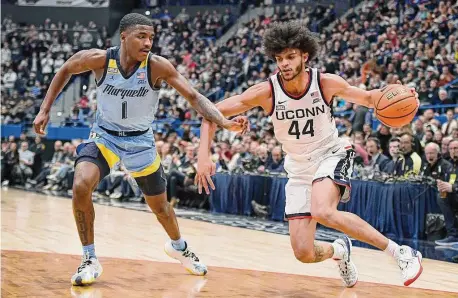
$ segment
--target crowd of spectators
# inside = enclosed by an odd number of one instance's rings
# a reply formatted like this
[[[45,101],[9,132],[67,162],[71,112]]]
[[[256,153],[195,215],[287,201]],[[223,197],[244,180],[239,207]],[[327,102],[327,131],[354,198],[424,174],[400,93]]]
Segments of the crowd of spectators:
[[[457,7],[453,1],[416,1],[423,4],[414,4],[408,0],[404,6],[400,1],[373,1],[364,1],[361,10],[350,11],[346,18],[338,20],[333,27],[320,30],[322,45],[319,57],[310,64],[322,71],[341,75],[353,85],[368,89],[379,88],[399,80],[408,85],[417,88],[422,104],[457,104],[457,96],[451,84],[458,74]],[[242,27],[224,45],[217,45],[215,38],[222,26],[234,21],[230,13],[205,12],[192,17],[184,10],[174,18],[166,11],[153,11],[156,34],[152,51],[169,59],[184,76],[201,92],[214,101],[236,94],[265,79],[276,71],[275,64],[262,54],[261,39],[266,26],[273,21],[301,18],[311,29],[330,24],[337,17],[333,7],[298,8],[292,5],[284,8],[261,7],[263,13]],[[2,123],[15,123],[24,117],[32,119],[37,111],[35,102],[41,100],[53,75],[68,56],[80,49],[88,47],[106,47],[111,44],[105,29],[98,29],[91,23],[87,29],[76,23],[70,30],[67,24],[46,22],[44,26],[20,28],[9,19],[5,19],[2,26]],[[425,173],[430,159],[426,147],[436,149],[441,158],[450,159],[448,145],[453,138],[458,138],[457,108],[424,109],[413,124],[395,130],[382,125],[373,127],[373,111],[335,98],[336,120],[341,136],[350,139],[357,149],[356,176],[363,177],[367,168],[398,176]],[[197,195],[192,183],[196,170],[196,151],[199,141],[198,134],[192,126],[192,120],[199,120],[198,116],[183,98],[167,85],[160,90],[160,102],[157,118],[161,120],[174,120],[156,131],[156,145],[168,177],[168,198],[174,202],[193,197],[185,205],[201,206],[202,196]],[[260,108],[247,112],[253,128],[249,135],[239,136],[219,130],[212,152],[219,171],[276,175],[285,175],[281,148],[274,135],[271,121]],[[41,141],[36,140],[29,153],[23,137],[17,144],[12,140],[2,143],[4,168],[17,170],[4,172],[3,180],[57,191],[71,189],[72,165],[78,140],[63,144],[56,141],[54,157],[50,163],[44,163],[40,155]],[[121,165],[99,185],[97,192],[101,195],[119,199],[140,196],[139,190]],[[95,89],[89,88],[71,112],[71,118],[80,119],[82,110],[86,110],[85,117],[93,119],[96,103]],[[180,125],[183,120],[191,124]],[[434,142],[438,147],[428,145]]]
[[[1,124],[8,124],[23,123],[32,121],[54,75],[69,57],[80,50],[96,47],[105,48],[110,46],[110,39],[107,34],[106,27],[98,28],[94,22],[84,25],[77,21],[73,24],[52,21],[48,18],[41,26],[29,25],[21,25],[16,23],[10,18],[6,17],[2,19],[1,36],[1,68],[2,72],[1,81]]]

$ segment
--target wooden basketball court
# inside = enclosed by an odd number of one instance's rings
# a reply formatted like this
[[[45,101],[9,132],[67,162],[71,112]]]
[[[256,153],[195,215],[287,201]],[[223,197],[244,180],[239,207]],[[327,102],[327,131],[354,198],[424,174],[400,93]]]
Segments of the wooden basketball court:
[[[183,236],[202,261],[209,265],[209,274],[204,277],[190,276],[180,265],[165,254],[163,248],[167,236],[151,213],[99,205],[95,205],[96,214],[95,241],[97,254],[104,268],[104,273],[94,285],[89,287],[71,287],[70,278],[80,263],[81,247],[73,218],[70,200],[10,189],[1,191],[1,214],[2,228],[1,241],[2,297],[235,297],[433,297],[458,297],[458,265],[450,263],[424,259],[424,271],[420,278],[409,288],[402,286],[399,269],[393,260],[382,252],[354,247],[354,259],[360,274],[360,280],[354,288],[348,290],[342,286],[335,262],[330,260],[317,264],[302,264],[295,259],[287,236],[178,218]]]

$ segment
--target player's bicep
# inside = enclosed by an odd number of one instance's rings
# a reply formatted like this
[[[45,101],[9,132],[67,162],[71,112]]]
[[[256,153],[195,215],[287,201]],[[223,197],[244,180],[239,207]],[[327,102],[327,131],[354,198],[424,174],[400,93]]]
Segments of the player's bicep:
[[[78,52],[71,57],[66,61],[62,67],[62,70],[71,74],[77,74],[85,72],[92,70],[103,69],[105,65],[106,59],[106,51],[97,49],[92,49],[88,50],[83,50]]]
[[[324,96],[329,99],[337,96],[349,102],[359,104],[368,107],[373,107],[373,104],[371,100],[371,96],[369,91],[364,90],[357,87],[352,86],[340,76],[331,74],[322,75],[321,83],[324,88],[323,92],[325,93]]]
[[[180,74],[170,62],[166,59],[162,57],[156,56],[156,60],[154,63],[154,67],[150,68],[156,72],[156,78],[155,86],[159,82],[164,81],[173,88],[188,101],[197,98],[198,93],[185,77]],[[152,73],[153,78],[154,74]]]
[[[270,112],[272,103],[271,97],[271,93],[270,86],[268,82],[264,82],[253,86],[248,89],[240,95],[233,96],[220,102],[216,105],[223,115],[227,117],[241,114],[255,107],[261,106],[265,111]]]

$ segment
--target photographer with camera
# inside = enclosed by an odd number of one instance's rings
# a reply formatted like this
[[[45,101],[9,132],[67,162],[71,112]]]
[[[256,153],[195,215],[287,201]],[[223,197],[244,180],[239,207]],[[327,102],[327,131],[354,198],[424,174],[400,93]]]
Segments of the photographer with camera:
[[[452,140],[449,145],[449,151],[452,162],[452,166],[448,168],[445,173],[445,177],[437,179],[437,186],[440,193],[438,200],[439,206],[444,216],[445,224],[447,232],[447,237],[441,240],[434,241],[438,245],[442,245],[447,246],[458,245],[458,220],[456,217],[458,213],[458,182],[457,178],[458,172],[458,139]]]

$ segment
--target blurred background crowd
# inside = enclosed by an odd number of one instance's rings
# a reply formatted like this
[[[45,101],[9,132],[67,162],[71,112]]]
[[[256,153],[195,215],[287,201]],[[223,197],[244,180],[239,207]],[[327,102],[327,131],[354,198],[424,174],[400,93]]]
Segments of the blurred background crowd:
[[[357,151],[354,179],[402,179],[414,175],[445,179],[446,169],[458,164],[458,135],[457,108],[458,44],[458,7],[455,1],[388,1],[368,0],[339,16],[333,4],[298,7],[292,4],[281,7],[262,4],[250,8],[257,11],[257,16],[229,31],[237,21],[237,17],[230,9],[223,13],[209,10],[191,14],[185,8],[173,16],[165,7],[152,10],[149,16],[154,20],[156,33],[152,52],[165,57],[203,94],[215,102],[241,92],[276,73],[276,65],[262,53],[261,41],[264,30],[271,22],[299,18],[320,37],[321,49],[317,58],[309,66],[344,77],[351,85],[370,90],[400,81],[417,89],[422,106],[413,124],[397,129],[391,129],[379,123],[370,109],[334,97],[333,106],[340,135],[351,140]],[[53,76],[70,56],[80,50],[94,47],[106,48],[116,43],[105,27],[100,28],[94,23],[67,23],[49,18],[40,25],[17,23],[9,17],[2,19],[1,34],[1,125],[24,124],[27,129],[17,140],[14,136],[2,135],[2,184],[62,192],[71,191],[76,148],[82,139],[54,141],[52,154],[44,155],[48,144],[28,132]],[[156,124],[156,145],[168,178],[168,196],[172,203],[190,207],[208,208],[206,196],[197,194],[193,181],[196,170],[196,154],[199,141],[199,117],[176,91],[165,85],[160,92],[160,100]],[[252,127],[251,133],[241,136],[219,129],[212,151],[218,170],[236,173],[266,175],[284,175],[282,147],[275,138],[270,118],[260,108],[247,112]],[[89,127],[95,116],[97,99],[93,79],[89,73],[77,77],[82,83],[71,109],[65,112],[61,126]],[[98,187],[97,194],[119,200],[141,200],[141,193],[121,164]]]

